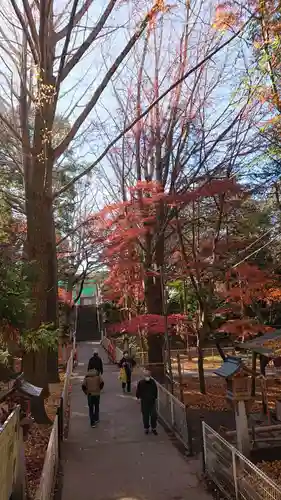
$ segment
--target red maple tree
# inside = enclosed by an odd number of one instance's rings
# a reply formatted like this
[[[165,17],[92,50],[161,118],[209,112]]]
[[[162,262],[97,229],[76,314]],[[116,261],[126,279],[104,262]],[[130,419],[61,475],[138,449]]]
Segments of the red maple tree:
[[[182,195],[172,194],[166,194],[158,183],[148,182],[139,182],[130,192],[130,200],[123,203],[107,206],[99,215],[100,230],[104,232],[104,243],[105,249],[102,256],[103,262],[109,267],[109,276],[105,283],[106,289],[105,296],[118,301],[118,305],[123,305],[128,298],[142,302],[145,297],[145,280],[149,278],[153,279],[159,276],[153,270],[153,262],[149,262],[152,267],[148,268],[144,253],[147,240],[155,231],[157,208],[161,204],[172,210],[176,207],[180,210],[197,200],[228,191],[236,193],[238,189],[236,183],[231,179],[209,181],[197,189]]]
[[[279,300],[280,296],[280,288],[275,284],[273,276],[268,272],[262,270],[256,265],[243,262],[226,274],[226,280],[224,286],[220,288],[220,295],[224,300],[225,306],[217,310],[218,313],[230,318],[220,326],[219,331],[227,332],[242,341],[261,333],[266,333],[274,330],[273,328],[263,323],[259,317],[258,307],[260,303],[271,303]]]
[[[153,239],[157,230],[157,214],[160,208],[171,211],[170,226],[178,224],[178,213],[183,213],[194,204],[206,199],[225,196],[234,197],[242,190],[233,179],[225,178],[223,179],[203,180],[197,188],[183,194],[171,193],[166,193],[159,183],[145,182],[139,182],[130,192],[130,199],[125,202],[106,207],[99,215],[100,221],[100,227],[103,232],[105,249],[103,255],[103,259],[109,270],[109,275],[105,284],[106,288],[105,295],[126,310],[125,323],[116,326],[118,332],[127,331],[137,334],[138,330],[143,328],[147,333],[159,338],[165,332],[162,306],[156,311],[150,308],[149,301],[151,294],[162,293],[161,288],[155,288],[155,281],[160,279],[159,271],[154,270],[156,262],[151,246]],[[197,275],[202,267],[210,267],[206,244],[201,249],[205,259],[192,258],[187,261],[182,259],[183,255],[179,242],[174,241],[178,250],[173,252],[172,259],[167,260],[167,274],[166,279],[189,275],[195,266]],[[181,259],[181,263],[176,261],[175,256],[177,252]],[[163,304],[161,295],[158,304]],[[223,244],[220,240],[218,247]],[[191,331],[194,332],[194,324]]]
[[[167,320],[168,333],[171,335],[175,333],[175,326],[184,325],[186,331],[194,333],[193,327],[187,316],[182,314],[172,314],[167,316],[167,319],[162,315],[142,314],[125,321],[111,325],[108,330],[110,335],[113,336],[119,335],[125,333],[133,336],[144,335],[146,336],[155,334],[157,335],[166,333],[166,322]]]

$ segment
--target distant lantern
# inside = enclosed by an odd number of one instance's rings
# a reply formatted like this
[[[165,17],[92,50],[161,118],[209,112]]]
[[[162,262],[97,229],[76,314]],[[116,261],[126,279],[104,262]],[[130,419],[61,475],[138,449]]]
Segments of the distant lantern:
[[[241,359],[234,356],[228,356],[221,366],[221,367],[214,371],[215,374],[225,379],[226,380],[227,392],[226,396],[228,400],[233,401],[248,401],[252,399],[251,394],[251,379],[249,370],[245,367]]]
[[[231,403],[235,413],[237,440],[237,447],[245,456],[249,456],[250,452],[250,443],[248,429],[247,415],[246,410],[249,410],[253,401],[251,394],[251,383],[250,370],[245,366],[240,358],[233,356],[227,356],[220,368],[214,371],[215,374],[225,379],[227,391],[226,396],[227,400]]]

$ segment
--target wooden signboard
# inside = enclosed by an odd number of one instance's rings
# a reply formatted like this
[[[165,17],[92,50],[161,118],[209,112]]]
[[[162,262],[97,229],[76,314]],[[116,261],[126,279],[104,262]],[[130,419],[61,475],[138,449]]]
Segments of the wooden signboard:
[[[251,378],[247,376],[238,376],[240,377],[235,377],[232,379],[228,381],[227,388],[227,398],[236,401],[246,401],[250,399],[251,399]]]

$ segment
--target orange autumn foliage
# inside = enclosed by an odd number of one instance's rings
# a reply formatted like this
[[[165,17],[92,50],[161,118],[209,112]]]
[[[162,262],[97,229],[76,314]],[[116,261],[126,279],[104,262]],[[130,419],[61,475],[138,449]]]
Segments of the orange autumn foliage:
[[[71,291],[67,291],[61,288],[58,288],[58,297],[59,301],[66,304],[71,305],[73,304],[72,296],[72,292]]]
[[[266,299],[269,286],[273,284],[273,280],[269,274],[259,268],[255,265],[245,262],[235,268],[233,271],[229,271],[226,276],[228,287],[224,292],[225,294],[226,302],[241,302],[245,305],[251,304],[255,300],[262,300]]]
[[[281,99],[279,82],[280,80],[280,31],[281,27],[280,16],[280,2],[268,2],[257,0],[249,0],[246,2],[238,3],[228,1],[219,3],[216,8],[213,25],[213,28],[219,31],[229,30],[232,32],[240,28],[243,23],[248,24],[251,20],[249,27],[253,26],[248,33],[245,31],[246,36],[250,35],[252,42],[253,54],[257,63],[257,72],[261,75],[265,76],[264,82],[252,89],[256,100],[267,108],[266,112],[270,115],[266,120],[262,127],[276,125],[275,120],[277,120],[277,126],[280,126]]]
[[[152,8],[149,12],[148,15],[150,24],[149,27],[151,30],[155,25],[155,20],[157,15],[161,13],[162,14],[168,13],[169,11],[175,7],[176,7],[176,4],[167,4],[165,0],[155,0],[155,2]]]
[[[266,300],[268,303],[277,302],[281,302],[281,289],[276,287],[277,288],[273,287],[273,288],[268,289],[266,295]]]
[[[183,208],[195,201],[205,198],[216,196],[227,193],[234,197],[242,191],[234,179],[224,178],[226,179],[214,179],[203,183],[194,189],[182,194],[172,193],[165,193],[162,186],[156,182],[139,182],[129,190],[130,199],[125,202],[109,205],[99,213],[99,228],[104,237],[104,251],[102,257],[110,271],[109,276],[105,283],[105,295],[112,300],[117,301],[119,305],[124,305],[128,299],[139,302],[144,300],[144,284],[148,275],[143,258],[143,252],[148,238],[153,238],[157,231],[157,217],[159,206],[164,204],[167,208],[176,206]]]
[[[217,330],[227,332],[231,335],[244,339],[249,336],[254,336],[260,333],[267,333],[275,330],[269,326],[262,324],[254,318],[248,317],[246,311],[255,303],[259,301],[270,302],[277,300],[279,295],[281,298],[281,291],[277,288],[272,287],[274,281],[270,274],[260,269],[255,265],[244,262],[231,271],[226,274],[226,285],[220,288],[220,293],[225,302],[225,307],[217,309],[217,313],[227,315],[232,313],[236,316],[239,315],[239,318],[229,319]]]
[[[164,334],[166,330],[166,321],[164,316],[156,314],[142,314],[134,317],[128,320],[110,326],[109,332],[112,336],[124,333],[136,336],[140,334],[150,335],[155,334]],[[183,324],[186,332],[193,334],[195,333],[192,325],[185,314],[172,314],[167,317],[167,325],[169,333],[171,334],[175,332],[175,328]]]
[[[213,28],[219,31],[224,31],[238,25],[240,20],[240,15],[237,8],[233,3],[229,2],[225,2],[220,4],[216,7],[215,14],[215,18],[213,24]]]
[[[274,328],[266,325],[261,324],[257,322],[253,319],[247,318],[237,319],[229,320],[221,326],[218,330],[220,332],[226,332],[235,337],[239,337],[244,338],[248,336],[252,336],[256,335],[260,333],[268,333],[274,331]]]

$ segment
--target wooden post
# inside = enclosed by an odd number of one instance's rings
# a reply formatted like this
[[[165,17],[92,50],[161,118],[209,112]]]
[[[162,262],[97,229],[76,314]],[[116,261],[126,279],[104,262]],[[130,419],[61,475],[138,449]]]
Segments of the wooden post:
[[[255,397],[256,387],[256,370],[257,358],[257,354],[258,353],[254,352],[252,354],[252,378],[251,385],[251,396],[254,397]]]
[[[179,381],[180,393],[180,400],[183,404],[184,403],[184,399],[183,382],[181,367],[181,364],[180,355],[181,354],[177,353],[177,365]]]
[[[62,441],[64,437],[64,404],[62,396],[60,399],[60,404],[59,411],[58,416],[59,414],[59,422],[58,420],[59,432],[60,440]]]
[[[162,350],[163,367],[164,377],[164,383],[165,387],[169,392],[169,380],[167,374],[167,361],[166,363],[167,357],[166,352],[165,345],[163,345]]]
[[[271,418],[270,411],[268,404],[267,390],[266,377],[262,375],[261,380],[262,396],[263,404],[263,408],[264,414],[266,414],[268,418],[268,423],[270,426],[271,422]]]
[[[216,342],[216,347],[220,356],[221,356],[222,360],[225,361],[226,359],[225,353],[224,352],[219,342]]]
[[[261,375],[265,378],[262,378],[262,403],[264,416],[268,414],[267,402],[266,387],[266,382],[264,382],[266,379],[266,375],[265,370],[268,363],[268,359],[265,356],[261,355],[260,356],[260,367]]]
[[[188,445],[189,455],[192,456],[193,454],[193,447],[192,432],[192,428],[190,423],[190,419],[188,417],[188,409],[186,405],[185,406],[185,413],[186,421],[188,436]],[[202,424],[201,426],[201,434],[202,432]]]
[[[124,335],[124,340],[123,349],[124,351],[128,351],[129,353],[129,343],[128,336],[126,335]]]
[[[206,451],[206,443],[204,437],[204,421],[202,417],[200,417],[201,424],[200,427],[200,436],[202,455],[202,460],[203,474],[207,473],[206,472],[206,462],[207,456]]]
[[[256,436],[255,429],[254,425],[252,425],[252,433],[253,447],[255,447]]]
[[[164,336],[165,340],[165,344],[167,355],[167,359],[169,378],[171,386],[171,391],[172,395],[174,392],[174,388],[173,373],[172,368],[170,342],[170,338],[168,330],[168,316],[167,303],[166,284],[164,276],[163,264],[162,264],[159,269],[160,273],[161,291],[162,297],[162,312],[164,317],[165,331]]]
[[[237,442],[237,448],[242,454],[248,458],[250,454],[250,441],[249,436],[247,416],[246,412],[245,401],[239,401],[235,403],[235,418],[236,422]]]
[[[61,458],[61,443],[62,439],[61,432],[61,406],[57,408],[58,426],[58,454],[60,460]]]
[[[236,455],[235,450],[232,446],[232,466],[233,476],[235,491],[235,499],[238,500],[239,498],[239,492],[238,483],[237,472],[236,459]]]

